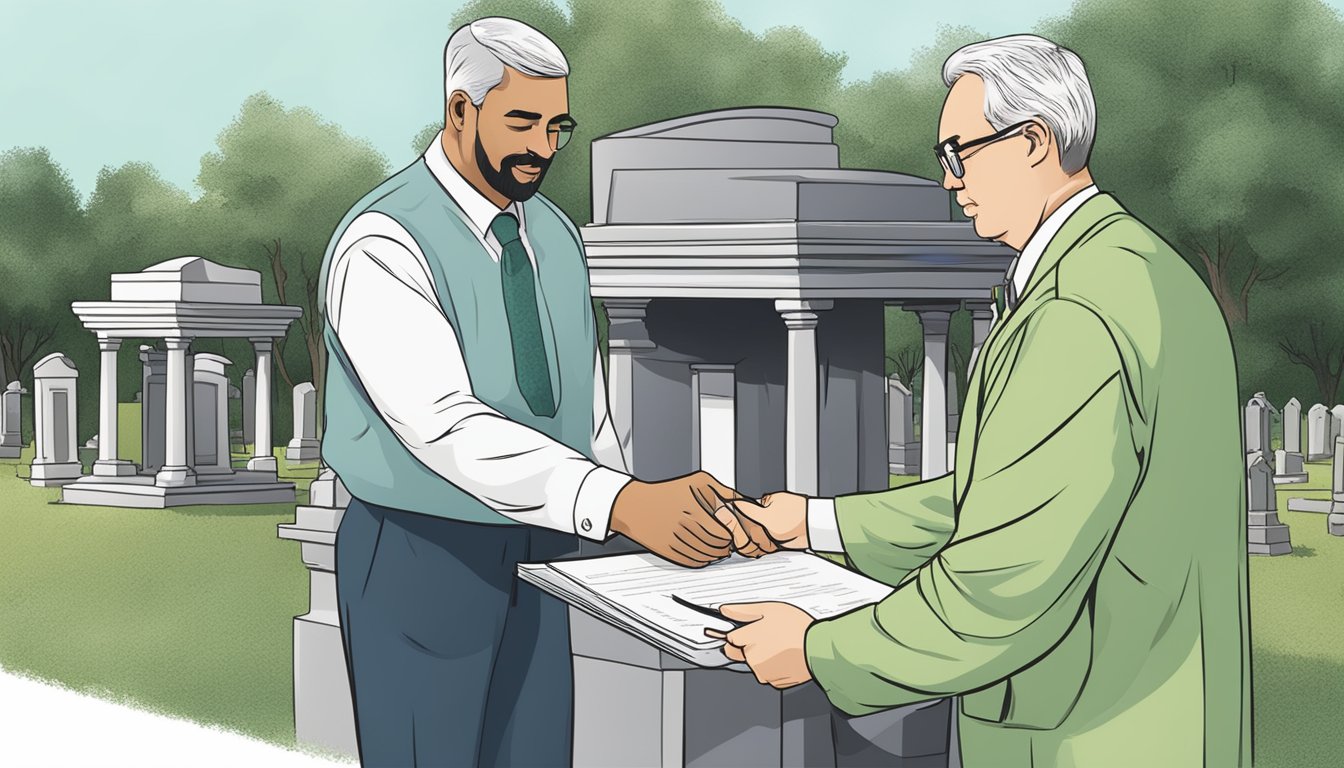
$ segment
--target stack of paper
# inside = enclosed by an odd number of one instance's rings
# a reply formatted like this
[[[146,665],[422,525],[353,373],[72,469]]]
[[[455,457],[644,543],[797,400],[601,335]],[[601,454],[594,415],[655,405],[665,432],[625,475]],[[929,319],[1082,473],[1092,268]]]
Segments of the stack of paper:
[[[520,564],[517,571],[521,579],[682,659],[704,667],[724,666],[730,663],[720,650],[724,642],[703,635],[706,627],[730,631],[732,624],[678,604],[672,596],[712,609],[726,603],[777,601],[793,604],[817,618],[829,618],[886,597],[893,589],[818,556],[801,552],[778,552],[755,560],[735,555],[700,569],[685,569],[646,552],[535,564]]]

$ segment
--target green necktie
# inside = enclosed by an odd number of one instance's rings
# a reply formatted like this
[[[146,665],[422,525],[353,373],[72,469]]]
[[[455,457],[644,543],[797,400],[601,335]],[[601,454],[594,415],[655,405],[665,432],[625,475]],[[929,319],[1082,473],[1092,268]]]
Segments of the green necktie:
[[[533,269],[529,257],[520,237],[518,220],[511,214],[503,213],[496,217],[490,226],[503,251],[500,263],[504,303],[509,328],[516,379],[522,394],[534,415],[549,417],[554,416],[556,410],[537,303]]]

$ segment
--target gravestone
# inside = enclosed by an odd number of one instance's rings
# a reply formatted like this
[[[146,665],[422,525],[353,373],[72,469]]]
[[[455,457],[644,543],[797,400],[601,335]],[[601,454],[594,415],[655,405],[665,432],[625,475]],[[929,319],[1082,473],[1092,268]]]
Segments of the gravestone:
[[[296,507],[295,523],[278,525],[279,538],[301,542],[301,558],[310,571],[310,608],[308,613],[295,617],[293,632],[294,654],[293,692],[296,739],[300,744],[324,748],[351,755],[357,754],[352,698],[349,687],[336,592],[335,559],[336,534],[350,496],[333,470],[324,466],[310,486],[310,504]]]
[[[316,390],[311,382],[303,382],[293,388],[293,425],[294,437],[286,447],[286,460],[293,462],[316,461],[320,455],[320,444],[316,436]]]
[[[920,475],[920,443],[914,440],[913,423],[913,397],[911,391],[903,384],[898,375],[892,374],[888,380],[889,473],[895,475]]]
[[[1336,438],[1344,434],[1344,404],[1338,404],[1330,410],[1331,416],[1331,431],[1328,445],[1332,447]]]
[[[1303,449],[1301,437],[1301,403],[1295,398],[1291,398],[1285,405],[1282,412],[1283,434],[1283,443],[1281,447],[1289,453],[1302,453]]]
[[[76,445],[76,387],[78,372],[73,362],[61,353],[52,353],[34,365],[33,374],[35,385],[35,457],[31,467],[30,484],[37,486],[55,486],[67,484],[79,478],[83,472]]]
[[[21,399],[23,394],[27,394],[27,390],[23,389],[18,381],[9,383],[0,396],[0,458],[18,458],[23,448],[21,429]]]
[[[254,441],[256,382],[253,369],[247,369],[242,378],[242,421],[241,428],[243,445],[252,445]]]
[[[190,463],[198,474],[227,473],[232,472],[227,435],[227,405],[228,383],[226,370],[232,361],[219,355],[204,353],[193,354],[192,406],[191,417],[193,440],[192,446],[193,457]]]
[[[1317,403],[1310,408],[1308,414],[1308,439],[1307,460],[1312,461],[1318,461],[1330,458],[1333,444],[1333,439],[1330,434],[1332,417],[1328,409],[1325,405]]]
[[[1304,458],[1301,452],[1301,407],[1297,398],[1291,398],[1285,406],[1282,413],[1283,431],[1283,447],[1275,451],[1275,467],[1274,484],[1306,483],[1309,479],[1304,466]]]
[[[1274,458],[1270,451],[1271,429],[1271,414],[1276,412],[1263,393],[1257,392],[1247,403],[1244,409],[1244,423],[1245,449],[1248,454],[1256,453],[1262,456],[1267,463]]]
[[[1277,518],[1275,494],[1270,467],[1259,452],[1247,452],[1248,512],[1248,554],[1275,555],[1292,553],[1288,526]]]

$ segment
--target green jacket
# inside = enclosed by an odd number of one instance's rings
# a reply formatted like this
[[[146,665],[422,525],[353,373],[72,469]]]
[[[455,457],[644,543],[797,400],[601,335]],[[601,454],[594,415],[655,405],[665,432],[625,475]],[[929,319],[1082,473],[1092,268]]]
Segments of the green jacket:
[[[836,511],[846,556],[855,569],[897,587],[883,602],[813,625],[806,637],[808,666],[835,706],[859,715],[940,696],[961,695],[960,740],[965,766],[1244,766],[1251,760],[1245,468],[1235,365],[1227,324],[1205,284],[1178,254],[1109,195],[1099,194],[1078,209],[1049,244],[1018,303],[989,333],[968,387],[953,473],[895,490],[837,498]]]

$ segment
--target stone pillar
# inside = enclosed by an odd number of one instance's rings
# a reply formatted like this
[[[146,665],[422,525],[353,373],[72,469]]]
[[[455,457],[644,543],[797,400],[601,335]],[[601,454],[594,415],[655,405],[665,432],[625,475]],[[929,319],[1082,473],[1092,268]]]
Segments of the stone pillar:
[[[650,339],[644,322],[649,299],[604,299],[604,307],[609,320],[608,335],[608,405],[613,424],[628,467],[633,471],[634,465],[632,438],[633,434],[634,358],[646,351],[657,347]]]
[[[118,460],[118,408],[117,385],[117,357],[122,340],[114,338],[99,337],[101,369],[99,411],[98,458],[93,464],[93,474],[97,476],[129,476],[135,474],[136,468],[134,462]]]
[[[277,463],[273,453],[271,410],[271,360],[273,340],[268,337],[251,339],[256,355],[256,388],[253,457],[248,461],[247,469],[275,473],[277,469]]]
[[[23,445],[21,427],[21,397],[28,392],[23,389],[19,381],[12,381],[0,395],[0,458],[18,458],[22,451]]]
[[[956,466],[956,446],[960,422],[960,399],[958,391],[957,376],[955,372],[949,371],[947,378],[947,407],[948,411],[947,428],[947,466],[950,470]]]
[[[187,352],[191,339],[175,337],[166,339],[165,422],[165,463],[156,475],[155,484],[163,486],[180,486],[195,485],[195,474],[188,463],[190,431],[188,425],[188,388],[192,386],[192,377],[187,367]]]
[[[310,504],[296,507],[296,522],[278,526],[278,537],[301,543],[301,556],[310,573],[310,610],[293,619],[293,689],[296,739],[300,744],[332,750],[353,756],[358,755],[353,707],[340,628],[340,618],[336,592],[335,553],[336,534],[350,497],[332,469],[323,466],[310,488]]]
[[[947,441],[948,437],[947,380],[948,332],[953,307],[945,304],[906,305],[906,309],[917,312],[922,325],[925,356],[923,371],[921,430],[921,479],[935,478],[948,473]]]
[[[973,345],[968,368],[968,391],[972,389],[969,383],[972,379],[980,352],[991,328],[993,317],[992,303],[988,301],[966,301],[965,306],[972,316],[972,341]]]
[[[1332,474],[1332,497],[1327,522],[1327,530],[1330,535],[1339,536],[1344,536],[1344,436],[1337,438],[1334,447]]]
[[[253,369],[247,369],[242,378],[241,394],[242,400],[241,422],[242,440],[244,446],[254,445],[255,415],[255,397],[256,393],[255,376]]]
[[[818,312],[830,309],[834,303],[829,300],[776,300],[775,308],[784,320],[787,331],[786,444],[786,490],[799,494],[814,495],[818,494],[818,422],[820,406],[818,397],[819,377],[816,329],[818,322]]]
[[[76,387],[78,372],[73,362],[61,353],[54,353],[41,359],[33,368],[35,387],[35,457],[31,466],[30,483],[36,486],[58,486],[74,481],[82,475],[82,466],[76,450]]]
[[[913,439],[913,403],[911,391],[902,383],[895,373],[888,378],[888,465],[889,473],[895,475],[914,475],[919,473],[919,445]]]
[[[317,401],[315,388],[311,382],[302,382],[294,387],[292,395],[293,437],[286,447],[286,459],[291,462],[309,462],[318,460],[320,453],[320,443],[316,436]]]
[[[1244,429],[1245,449],[1248,453],[1255,452],[1264,457],[1267,463],[1274,458],[1270,450],[1271,428],[1271,415],[1275,410],[1262,393],[1256,393],[1247,403],[1244,409]]]
[[[736,488],[736,454],[737,450],[735,365],[724,365],[692,364],[692,448],[694,452],[694,466],[709,473],[728,487]]]

